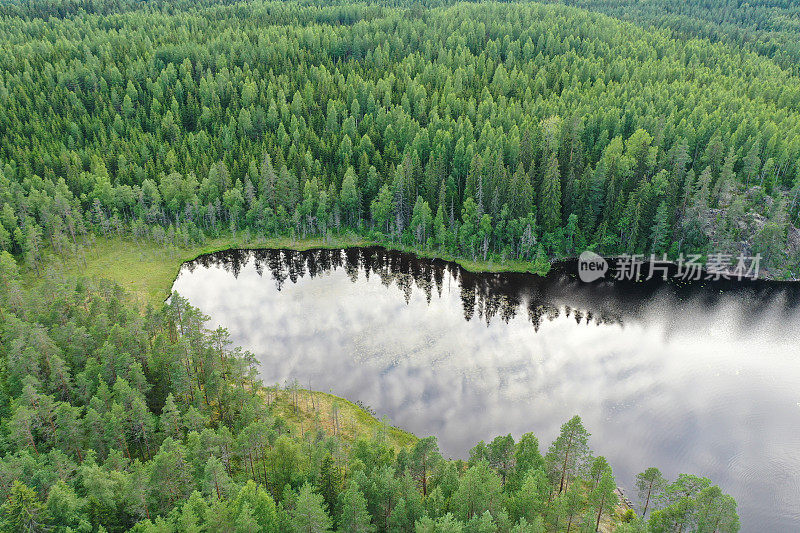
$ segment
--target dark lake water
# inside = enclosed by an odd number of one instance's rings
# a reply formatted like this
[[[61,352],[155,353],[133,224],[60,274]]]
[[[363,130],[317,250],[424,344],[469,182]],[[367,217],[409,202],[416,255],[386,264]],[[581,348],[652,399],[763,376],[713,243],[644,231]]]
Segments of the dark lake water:
[[[707,476],[737,499],[744,531],[800,531],[800,285],[760,282],[699,283],[678,285],[672,282],[580,282],[573,264],[560,264],[545,278],[524,274],[472,274],[453,264],[369,248],[340,251],[236,251],[205,256],[184,265],[173,288],[230,332],[234,341],[257,355],[265,384],[297,380],[304,386],[363,402],[395,424],[420,436],[436,435],[444,454],[462,458],[475,443],[501,434],[535,432],[545,450],[567,418],[579,413],[590,433],[593,452],[608,457],[619,483],[634,497],[633,476],[649,466],[658,466],[672,480],[681,472]]]

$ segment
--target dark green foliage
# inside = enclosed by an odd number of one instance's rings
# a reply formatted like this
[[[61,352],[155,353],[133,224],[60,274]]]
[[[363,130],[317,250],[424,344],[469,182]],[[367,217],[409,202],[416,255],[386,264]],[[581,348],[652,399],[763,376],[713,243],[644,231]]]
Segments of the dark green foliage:
[[[666,29],[679,36],[704,38],[714,42],[720,41],[745,48],[771,58],[782,67],[796,72],[800,61],[800,31],[796,23],[800,15],[800,6],[791,0],[760,0],[745,2],[734,0],[705,1],[691,0],[558,0],[562,3],[577,6],[633,21],[644,26],[653,26]]]
[[[219,236],[328,235],[349,232],[451,256],[485,260],[524,259],[545,273],[548,258],[576,255],[589,246],[601,253],[762,252],[769,274],[791,277],[797,252],[788,232],[797,222],[796,196],[789,198],[800,173],[800,81],[765,57],[740,53],[727,45],[681,40],[564,6],[476,4],[422,8],[430,3],[342,4],[187,2],[175,0],[141,3],[50,0],[5,6],[0,35],[7,48],[0,70],[0,247],[20,256],[37,273],[45,250],[78,255],[93,235],[126,234],[179,245]],[[772,12],[757,5],[720,8],[693,5],[689,12],[703,20],[763,29],[773,44],[793,32],[777,13],[797,10],[783,3]],[[671,26],[685,2],[652,0],[636,3],[637,20]],[[628,0],[574,0],[580,5],[618,14],[632,6]],[[738,232],[728,223],[732,197],[744,197]],[[785,216],[775,221],[769,205],[790,203]],[[96,16],[77,15],[77,5]]]

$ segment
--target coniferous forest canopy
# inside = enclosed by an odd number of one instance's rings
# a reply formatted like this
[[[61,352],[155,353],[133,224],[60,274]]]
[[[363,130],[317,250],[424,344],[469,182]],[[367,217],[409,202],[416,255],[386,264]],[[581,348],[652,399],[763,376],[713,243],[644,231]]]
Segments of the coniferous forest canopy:
[[[8,5],[0,29],[6,49],[0,64],[0,107],[3,209],[0,246],[36,265],[43,245],[68,254],[84,233],[126,233],[159,241],[188,242],[237,231],[258,235],[329,235],[349,231],[468,259],[538,259],[538,264],[591,247],[602,254],[761,253],[768,273],[777,278],[796,276],[800,244],[796,226],[800,210],[800,79],[771,60],[721,42],[672,39],[667,32],[653,31],[573,8],[534,4],[473,4],[427,9],[364,4],[319,6],[288,3],[122,4],[119,10],[95,4],[89,15],[69,3]]]
[[[764,0],[753,2],[736,0],[689,1],[673,0],[558,0],[562,3],[605,13],[626,20],[631,20],[641,24],[667,28],[682,36],[699,37],[715,41],[726,41],[771,58],[782,67],[797,72],[800,65],[800,6],[794,0]]]
[[[185,245],[226,237],[252,242],[268,237],[336,239],[344,235],[470,261],[523,261],[543,273],[551,261],[590,249],[605,254],[762,254],[762,269],[775,279],[796,279],[800,266],[800,92],[797,8],[790,1],[573,1],[579,7],[532,3],[280,2],[26,0],[0,4],[0,488],[1,531],[450,531],[738,531],[735,501],[707,479],[687,474],[668,482],[655,467],[638,475],[635,512],[622,514],[610,464],[590,453],[589,434],[578,416],[565,423],[557,439],[545,447],[531,434],[478,443],[465,460],[444,460],[432,436],[397,449],[383,430],[351,439],[325,429],[337,413],[311,407],[320,423],[298,428],[274,408],[276,393],[261,386],[253,355],[232,346],[225,329],[207,330],[204,316],[176,294],[162,307],[142,310],[115,284],[53,275],[49,257],[80,257],[95,236],[121,236],[155,244]],[[299,390],[288,391],[292,410],[300,410]]]

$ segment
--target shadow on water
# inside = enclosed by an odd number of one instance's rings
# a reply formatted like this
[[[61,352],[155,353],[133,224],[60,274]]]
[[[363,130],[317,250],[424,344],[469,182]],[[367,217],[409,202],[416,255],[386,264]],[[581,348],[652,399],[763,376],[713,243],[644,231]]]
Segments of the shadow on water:
[[[578,280],[576,260],[555,263],[546,277],[517,272],[491,273],[469,272],[457,264],[437,259],[420,258],[412,254],[387,250],[378,247],[344,249],[284,250],[232,250],[205,255],[185,264],[184,268],[191,272],[198,266],[222,268],[236,277],[251,262],[259,275],[269,274],[279,292],[287,281],[294,283],[307,276],[311,278],[339,269],[343,269],[354,284],[362,272],[366,279],[376,275],[386,287],[395,283],[403,292],[408,304],[414,287],[424,292],[428,304],[434,292],[441,293],[446,274],[459,285],[465,321],[475,317],[488,323],[496,317],[506,322],[515,317],[523,303],[529,320],[537,331],[542,320],[557,318],[561,312],[576,319],[576,323],[623,324],[627,318],[642,318],[643,310],[655,299],[669,299],[678,309],[682,302],[713,308],[734,297],[741,304],[741,312],[756,320],[765,310],[773,314],[784,310],[788,317],[800,304],[800,283],[759,280],[714,280],[680,281],[675,278],[675,265],[670,267],[666,281],[656,278],[638,281],[609,279],[586,283]]]

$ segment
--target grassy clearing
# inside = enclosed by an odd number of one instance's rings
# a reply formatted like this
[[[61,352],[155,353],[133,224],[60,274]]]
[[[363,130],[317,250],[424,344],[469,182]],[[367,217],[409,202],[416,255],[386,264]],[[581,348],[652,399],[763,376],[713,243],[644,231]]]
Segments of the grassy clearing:
[[[413,445],[418,440],[413,434],[392,426],[378,419],[361,407],[347,400],[328,393],[298,389],[294,406],[292,400],[292,392],[285,390],[272,390],[267,394],[274,413],[280,416],[292,426],[293,430],[301,434],[310,431],[316,431],[318,427],[330,435],[337,434],[350,443],[360,437],[369,438],[383,430],[389,443],[397,450]],[[338,411],[338,430],[334,430],[334,405]]]
[[[102,278],[110,280],[120,285],[143,307],[149,304],[158,305],[168,296],[170,287],[189,251],[168,247],[157,246],[150,243],[144,244],[124,239],[102,239],[96,239],[92,246],[86,248],[83,257],[56,258],[51,256],[48,260],[48,270],[72,277]]]
[[[333,248],[352,246],[362,246],[368,243],[352,238],[343,238],[326,242],[319,239],[294,240],[287,238],[267,239],[246,242],[232,237],[211,240],[204,244],[185,247],[166,246],[150,242],[139,242],[123,237],[107,238],[95,238],[92,245],[87,247],[83,257],[73,256],[62,258],[51,255],[47,258],[45,270],[68,276],[109,279],[124,287],[143,308],[149,304],[157,307],[169,296],[172,285],[183,263],[204,254],[238,248],[283,248],[301,250],[326,247]],[[27,276],[30,283],[36,283],[36,278],[30,271]]]

